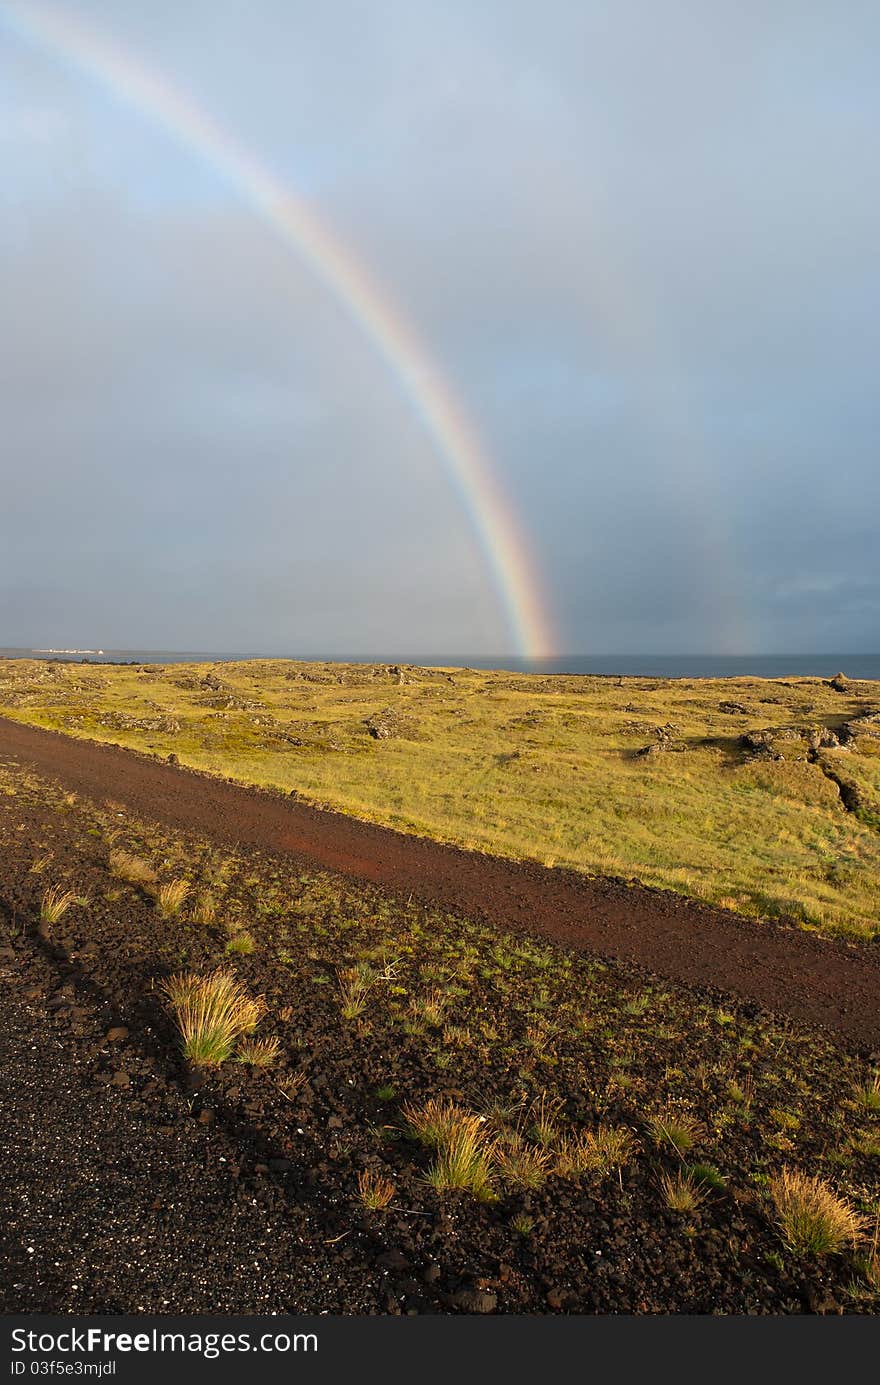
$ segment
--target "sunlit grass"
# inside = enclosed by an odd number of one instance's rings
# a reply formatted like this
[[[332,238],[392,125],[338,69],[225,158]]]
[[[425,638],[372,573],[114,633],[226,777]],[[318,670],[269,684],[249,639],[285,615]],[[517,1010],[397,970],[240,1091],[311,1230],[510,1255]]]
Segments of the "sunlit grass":
[[[858,1084],[854,1089],[854,1098],[858,1104],[868,1111],[875,1112],[880,1111],[880,1071],[876,1071],[862,1083]]]
[[[548,1151],[529,1144],[518,1133],[497,1143],[494,1155],[494,1164],[500,1178],[511,1187],[532,1190],[538,1190],[545,1182],[551,1167],[551,1157]]]
[[[366,1210],[383,1210],[387,1208],[394,1198],[396,1189],[394,1183],[371,1170],[360,1170],[357,1180],[359,1197]]]
[[[659,1179],[659,1188],[665,1204],[670,1210],[685,1214],[693,1214],[698,1210],[706,1199],[707,1193],[706,1187],[689,1172],[684,1169],[673,1173],[663,1172]]]
[[[120,849],[115,849],[110,851],[109,864],[111,873],[130,884],[145,890],[150,890],[155,886],[157,877],[154,869],[146,862],[131,852]]]
[[[169,919],[178,914],[189,892],[189,885],[184,879],[176,879],[159,885],[156,891],[156,907],[162,918]]]
[[[843,812],[837,787],[806,757],[807,739],[779,739],[776,749],[785,758],[748,761],[736,742],[746,729],[833,726],[880,701],[873,684],[854,684],[852,696],[832,692],[821,680],[655,680],[559,679],[457,670],[452,683],[441,671],[413,670],[403,685],[371,668],[264,661],[222,665],[223,696],[262,707],[269,724],[255,724],[246,707],[232,707],[220,726],[201,683],[205,667],[178,666],[146,681],[126,668],[83,669],[67,704],[37,679],[38,665],[25,660],[3,664],[11,702],[3,709],[21,720],[168,754],[200,769],[278,788],[379,822],[483,849],[592,872],[631,876],[759,916],[789,915],[809,928],[867,938],[880,931],[876,905],[880,835],[870,816]],[[880,802],[880,739],[863,736],[849,752],[822,751],[829,764],[842,766],[869,803]],[[404,733],[380,742],[370,738],[363,722],[388,707],[401,717]],[[633,752],[654,740],[654,727],[669,725],[679,750],[637,760]],[[292,734],[300,744],[279,750],[276,736]],[[746,708],[743,714],[722,711],[731,701]],[[19,705],[15,693],[27,689],[28,701]]]
[[[439,1192],[450,1190],[462,1190],[470,1192],[478,1201],[494,1201],[497,1196],[494,1181],[494,1167],[498,1149],[487,1132],[484,1118],[463,1112],[455,1121],[442,1141],[437,1145],[436,1158],[426,1174],[426,1181]]]
[[[866,1228],[866,1219],[845,1199],[838,1196],[826,1181],[819,1177],[811,1177],[793,1169],[784,1169],[769,1185],[782,1238],[792,1251],[805,1256],[817,1256],[839,1252],[848,1246],[854,1246]]]
[[[452,1131],[461,1118],[466,1114],[456,1102],[445,1098],[432,1098],[420,1105],[406,1104],[402,1110],[402,1117],[411,1134],[421,1143],[430,1148],[435,1148],[447,1141]]]
[[[43,922],[51,924],[58,922],[77,899],[76,891],[66,890],[57,884],[48,888],[43,895],[40,908],[40,917]]]
[[[573,1137],[564,1137],[555,1153],[554,1169],[561,1177],[572,1177],[587,1173],[603,1176],[616,1172],[631,1162],[637,1149],[633,1133],[621,1126],[600,1126],[594,1131],[588,1131]]]
[[[279,1056],[280,1050],[280,1041],[275,1037],[259,1039],[246,1038],[240,1041],[235,1054],[236,1061],[246,1065],[263,1068],[271,1066]]]
[[[176,1019],[185,1056],[199,1066],[219,1066],[231,1056],[237,1043],[253,1031],[266,1010],[262,998],[251,998],[232,973],[219,969],[209,974],[180,973],[169,978],[161,988]]]

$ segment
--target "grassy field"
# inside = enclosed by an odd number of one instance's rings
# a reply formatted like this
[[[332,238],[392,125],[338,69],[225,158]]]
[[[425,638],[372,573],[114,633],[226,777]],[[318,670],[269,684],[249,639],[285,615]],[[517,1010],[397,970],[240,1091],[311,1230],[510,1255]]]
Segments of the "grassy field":
[[[818,679],[657,680],[526,676],[494,672],[262,661],[229,664],[112,667],[0,660],[0,713],[36,725],[127,746],[249,783],[273,787],[387,825],[482,850],[598,873],[632,877],[760,917],[789,916],[808,928],[866,939],[880,936],[877,903],[880,874],[880,687],[870,682],[831,685]]]

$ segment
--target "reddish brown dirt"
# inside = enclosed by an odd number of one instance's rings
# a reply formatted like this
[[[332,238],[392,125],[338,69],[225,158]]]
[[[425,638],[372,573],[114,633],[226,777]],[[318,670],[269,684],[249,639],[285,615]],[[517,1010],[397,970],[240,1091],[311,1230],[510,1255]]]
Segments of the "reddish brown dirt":
[[[270,792],[245,787],[112,746],[70,738],[0,718],[0,756],[29,766],[95,801],[114,800],[140,817],[199,833],[217,843],[248,845],[282,853],[500,927],[549,938],[562,945],[636,963],[671,980],[727,991],[803,1022],[828,1028],[861,1050],[880,1051],[880,948],[821,938],[777,923],[761,923],[672,894],[616,879],[598,878],[469,852],[312,807]]]

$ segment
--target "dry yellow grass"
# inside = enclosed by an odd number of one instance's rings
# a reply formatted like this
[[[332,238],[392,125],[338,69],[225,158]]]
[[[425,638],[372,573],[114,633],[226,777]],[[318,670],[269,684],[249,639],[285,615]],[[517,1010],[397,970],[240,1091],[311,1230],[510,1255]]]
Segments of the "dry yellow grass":
[[[392,1201],[396,1191],[394,1183],[370,1170],[361,1170],[358,1175],[358,1191],[360,1199],[364,1207],[369,1210],[383,1210],[389,1206]]]
[[[666,1172],[660,1175],[658,1183],[661,1194],[666,1205],[671,1210],[686,1214],[694,1214],[706,1199],[706,1190],[686,1170],[673,1173]]]
[[[232,973],[219,969],[207,975],[180,973],[169,978],[162,987],[178,1026],[185,1056],[199,1066],[218,1066],[230,1057],[236,1044],[252,1032],[265,1012],[263,999],[250,997]]]
[[[838,1196],[826,1181],[818,1177],[812,1177],[792,1169],[784,1169],[771,1183],[771,1192],[782,1237],[786,1245],[797,1254],[813,1256],[839,1252],[849,1246],[854,1246],[866,1230],[867,1220],[847,1200]]]
[[[150,890],[155,886],[157,878],[155,870],[146,862],[132,853],[121,849],[115,849],[110,852],[109,863],[111,873],[130,884],[145,890]]]
[[[277,1059],[280,1052],[280,1041],[275,1037],[260,1039],[245,1039],[239,1042],[235,1055],[236,1060],[240,1063],[256,1067],[270,1067]]]
[[[41,902],[40,915],[42,922],[53,924],[60,920],[77,898],[75,892],[63,889],[60,885],[55,885],[48,888],[43,895]]]
[[[555,1154],[554,1171],[564,1177],[571,1177],[586,1173],[608,1175],[626,1166],[634,1157],[635,1141],[631,1132],[620,1126],[600,1126],[594,1131],[589,1131],[575,1137],[567,1137],[561,1141]]]
[[[156,906],[158,911],[163,918],[170,918],[178,914],[189,892],[189,885],[184,879],[176,879],[159,885],[156,891]]]
[[[436,1148],[447,1140],[458,1122],[467,1114],[456,1102],[446,1098],[432,1098],[421,1105],[405,1104],[402,1110],[402,1117],[411,1134],[421,1143],[430,1148]]]

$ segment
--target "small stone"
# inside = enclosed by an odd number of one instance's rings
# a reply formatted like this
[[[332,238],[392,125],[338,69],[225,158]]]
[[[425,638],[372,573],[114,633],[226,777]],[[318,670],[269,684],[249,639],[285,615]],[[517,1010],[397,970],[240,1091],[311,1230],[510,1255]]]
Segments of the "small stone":
[[[114,1072],[111,1079],[112,1084],[119,1087],[124,1087],[128,1086],[130,1081],[129,1074],[124,1070],[121,1069]]]
[[[495,1312],[497,1308],[497,1295],[493,1292],[471,1288],[464,1288],[449,1296],[450,1303],[461,1311],[472,1314],[490,1314]]]
[[[117,1026],[110,1029],[105,1036],[105,1043],[111,1043],[120,1042],[128,1038],[129,1034],[128,1028],[124,1026]]]
[[[205,1107],[200,1110],[197,1118],[199,1123],[203,1125],[208,1125],[214,1122],[215,1117],[214,1112],[211,1108]]]
[[[328,1120],[327,1124],[329,1129],[342,1129],[344,1124],[342,1118],[337,1115],[331,1115]]]
[[[546,1294],[546,1300],[548,1307],[555,1311],[559,1311],[563,1308],[565,1300],[565,1293],[559,1288],[555,1286],[549,1289]]]

